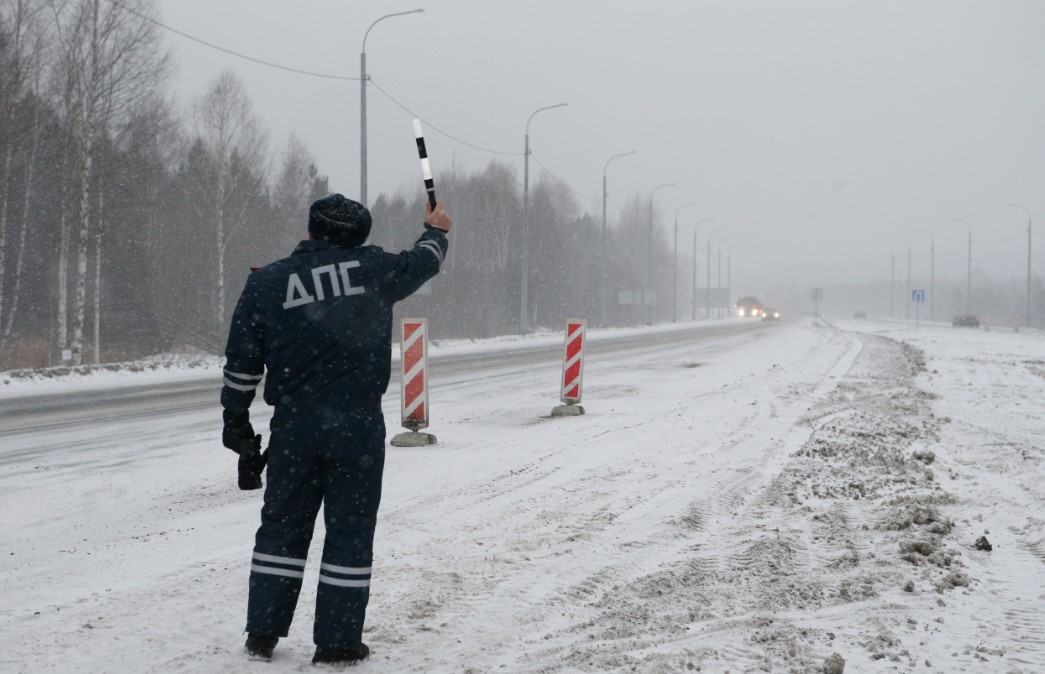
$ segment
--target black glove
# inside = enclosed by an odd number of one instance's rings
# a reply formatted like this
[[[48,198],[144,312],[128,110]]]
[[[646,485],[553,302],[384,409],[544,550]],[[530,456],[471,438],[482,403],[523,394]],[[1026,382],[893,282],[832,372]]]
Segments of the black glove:
[[[257,435],[255,439],[255,446],[240,452],[238,464],[238,485],[240,490],[250,490],[259,489],[263,486],[261,475],[267,463],[267,453],[260,452],[261,436]]]
[[[249,490],[260,489],[262,485],[261,475],[267,462],[267,455],[261,452],[261,435],[255,433],[247,415],[236,416],[230,414],[226,411],[223,415],[224,421],[222,440],[224,446],[239,454],[238,469],[238,485],[241,490]]]
[[[247,415],[234,416],[225,411],[224,415],[224,426],[222,434],[222,441],[224,446],[238,454],[242,454],[243,450],[248,450],[255,447],[260,447],[260,439],[256,439],[255,433]]]

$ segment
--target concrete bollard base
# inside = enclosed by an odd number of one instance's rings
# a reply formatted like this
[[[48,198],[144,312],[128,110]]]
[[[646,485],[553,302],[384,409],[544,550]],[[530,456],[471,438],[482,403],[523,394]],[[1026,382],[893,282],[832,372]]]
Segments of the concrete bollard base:
[[[574,416],[584,415],[585,411],[583,406],[575,404],[567,404],[563,405],[560,405],[554,408],[551,413],[551,417]]]
[[[413,431],[400,433],[394,436],[390,442],[391,446],[402,447],[417,447],[437,444],[436,436],[432,434]]]

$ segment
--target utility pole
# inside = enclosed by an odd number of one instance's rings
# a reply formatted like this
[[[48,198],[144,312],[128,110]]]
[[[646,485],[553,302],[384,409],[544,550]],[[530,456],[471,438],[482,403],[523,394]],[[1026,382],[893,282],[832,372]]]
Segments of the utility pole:
[[[907,276],[906,299],[905,303],[906,307],[905,314],[905,320],[910,320],[910,311],[912,302],[911,287],[911,243],[909,239],[902,237],[896,237],[900,240],[906,242],[908,247],[907,266]]]
[[[530,153],[529,144],[529,125],[535,115],[542,111],[567,105],[566,102],[540,108],[531,114],[527,121],[525,129],[524,154],[523,218],[521,276],[520,301],[520,333],[525,334],[528,330],[528,274],[529,270],[528,253],[528,234],[529,224],[528,209],[529,157]]]
[[[653,219],[653,198],[656,192],[663,188],[676,185],[676,183],[666,183],[656,187],[651,191],[649,201],[648,233],[647,250],[647,287],[644,295],[643,300],[647,307],[647,325],[652,325],[653,306],[652,295],[653,297],[652,266],[652,241]]]
[[[731,251],[727,251],[727,286],[726,284],[727,292],[727,312],[728,310],[728,298],[731,298]]]
[[[697,247],[699,226],[704,223],[713,221],[714,218],[705,218],[695,223],[693,234],[693,261],[692,284],[691,307],[691,320],[696,320],[696,302],[697,280]]]
[[[1031,292],[1032,270],[1031,262],[1032,242],[1032,220],[1030,211],[1025,206],[1010,203],[1009,206],[1020,208],[1026,212],[1028,217],[1027,232],[1027,262],[1026,301],[1025,318],[1024,323],[1029,330],[1031,323]]]
[[[708,233],[707,237],[706,269],[707,267],[706,278],[706,297],[705,318],[711,318],[711,291],[710,281],[711,277],[710,272],[710,257],[711,239],[712,235],[727,228],[725,227],[720,227]]]
[[[919,228],[919,230],[927,233],[931,236],[930,255],[930,322],[934,321],[934,311],[935,293],[934,289],[935,267],[935,238],[932,232],[925,228]]]
[[[673,280],[672,323],[677,322],[677,296],[678,280],[677,276],[678,236],[679,227],[678,222],[678,215],[680,211],[689,206],[695,205],[699,202],[690,202],[681,206],[676,210],[674,220],[673,257]]]
[[[607,201],[608,197],[607,182],[607,170],[610,163],[617,158],[630,155],[637,152],[633,150],[612,156],[605,162],[602,178],[602,225],[601,248],[601,269],[600,276],[603,281],[600,285],[601,305],[601,318],[600,325],[605,327],[607,323],[607,292],[608,282],[607,259]]]
[[[894,288],[895,280],[895,253],[893,248],[890,244],[878,244],[889,249],[891,254],[891,265],[890,288],[890,318],[894,318],[894,304],[895,292]]]
[[[691,320],[696,321],[696,301],[697,279],[697,230],[695,226],[693,234],[693,242],[692,251],[693,261],[692,280],[691,303]]]
[[[964,223],[968,227],[967,280],[966,305],[965,311],[966,315],[971,313],[971,261],[972,257],[971,252],[972,242],[971,233],[972,225],[966,220],[960,218],[952,217],[952,220]]]
[[[360,130],[361,136],[360,155],[361,169],[359,202],[365,206],[367,205],[367,124],[366,84],[368,79],[366,65],[366,54],[365,47],[367,38],[371,29],[379,22],[388,18],[410,14],[424,12],[423,8],[384,15],[373,22],[365,32],[360,57],[360,69],[361,73],[360,80]]]
[[[721,287],[721,244],[717,248],[717,287],[720,291]],[[716,307],[716,312],[717,316],[721,317],[721,307]]]

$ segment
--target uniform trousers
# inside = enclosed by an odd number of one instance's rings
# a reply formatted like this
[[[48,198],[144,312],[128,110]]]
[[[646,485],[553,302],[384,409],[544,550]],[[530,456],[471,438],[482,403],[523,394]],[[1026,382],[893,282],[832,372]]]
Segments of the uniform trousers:
[[[302,405],[277,406],[272,420],[263,508],[251,565],[246,631],[251,634],[284,637],[288,634],[304,578],[305,566],[317,516],[322,504],[326,530],[319,572],[313,635],[315,645],[330,648],[351,648],[360,644],[369,595],[375,525],[380,499],[385,453],[385,427],[379,396],[319,407]]]

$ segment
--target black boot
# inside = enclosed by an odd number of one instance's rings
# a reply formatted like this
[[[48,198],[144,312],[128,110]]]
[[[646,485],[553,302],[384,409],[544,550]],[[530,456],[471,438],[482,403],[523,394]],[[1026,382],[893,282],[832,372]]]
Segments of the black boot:
[[[347,649],[329,648],[317,646],[315,654],[312,661],[313,664],[356,664],[368,658],[370,652],[367,645],[361,643],[356,647]]]
[[[270,659],[277,644],[279,639],[278,637],[248,634],[245,645],[246,650],[249,656],[266,659]]]

